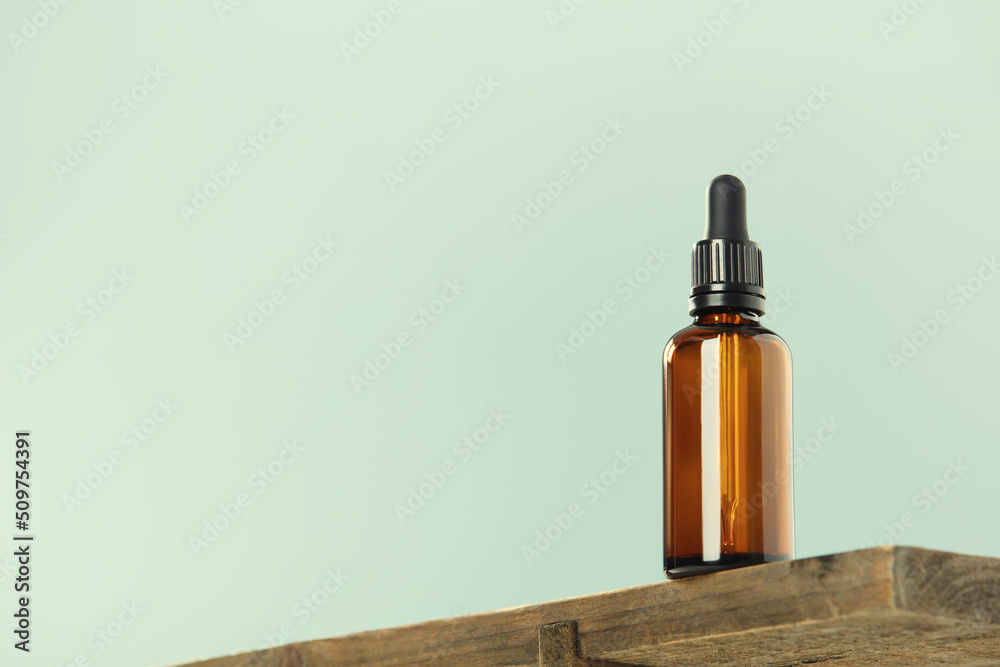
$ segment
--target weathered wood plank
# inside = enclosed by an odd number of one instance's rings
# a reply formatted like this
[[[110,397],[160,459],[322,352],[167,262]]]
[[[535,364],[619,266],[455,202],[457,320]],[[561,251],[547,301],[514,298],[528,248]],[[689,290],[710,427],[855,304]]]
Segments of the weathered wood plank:
[[[575,621],[568,621],[538,627],[539,638],[538,649],[538,667],[631,667],[633,666],[611,661],[584,659],[579,653],[577,626]]]
[[[1000,629],[986,626],[971,627],[960,621],[936,618],[899,610],[870,614],[855,614],[818,621],[689,640],[608,653],[600,656],[636,665],[692,667],[709,665],[725,667],[779,667],[830,662],[838,667],[875,664],[904,665],[954,665],[977,664],[972,659],[1000,665]],[[961,641],[960,650],[955,647]]]
[[[910,548],[901,548],[893,551],[895,571],[894,576],[897,602],[900,607],[914,612],[991,624],[1000,624],[1000,559],[977,557],[953,553]]]
[[[546,665],[580,667],[603,660],[654,667],[670,665],[733,665],[776,666],[832,661],[839,667],[877,662],[888,665],[946,664],[954,665],[1000,664],[1000,560],[904,547],[886,547],[751,567],[675,581],[666,581],[598,594],[293,644],[268,651],[223,657],[197,663],[198,667],[403,666],[509,667]],[[539,651],[545,631],[552,645],[550,655]],[[577,638],[568,640],[571,626],[577,629]],[[566,653],[573,644],[576,656]]]

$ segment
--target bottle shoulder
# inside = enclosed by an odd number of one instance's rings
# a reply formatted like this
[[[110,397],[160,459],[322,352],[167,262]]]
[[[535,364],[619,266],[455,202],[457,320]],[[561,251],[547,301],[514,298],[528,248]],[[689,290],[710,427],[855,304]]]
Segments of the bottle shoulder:
[[[712,325],[708,326],[692,324],[676,332],[668,341],[664,349],[664,357],[668,358],[675,351],[682,348],[695,347],[700,346],[703,342],[717,338],[726,333],[735,334],[748,344],[783,352],[790,357],[790,349],[786,341],[779,335],[773,331],[759,324],[741,325]]]

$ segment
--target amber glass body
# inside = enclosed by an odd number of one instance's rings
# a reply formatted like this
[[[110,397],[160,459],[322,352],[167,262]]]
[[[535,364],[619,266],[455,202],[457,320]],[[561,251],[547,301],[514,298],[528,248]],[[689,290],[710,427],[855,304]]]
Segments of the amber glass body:
[[[698,311],[693,324],[674,335],[664,349],[664,572],[671,579],[766,562],[794,559],[792,459],[792,377],[790,349],[778,335],[761,326],[755,312],[722,307]]]

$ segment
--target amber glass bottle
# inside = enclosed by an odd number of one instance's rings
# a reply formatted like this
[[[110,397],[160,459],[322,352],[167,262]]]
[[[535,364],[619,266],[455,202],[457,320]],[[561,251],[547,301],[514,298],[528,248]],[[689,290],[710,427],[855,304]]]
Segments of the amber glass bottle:
[[[738,178],[726,175],[713,180],[707,191],[708,220],[704,239],[695,244],[689,310],[695,322],[672,336],[664,351],[664,571],[672,579],[760,563],[794,558],[792,460],[792,378],[790,350],[783,340],[758,322],[765,309],[760,247],[747,237],[745,188]]]

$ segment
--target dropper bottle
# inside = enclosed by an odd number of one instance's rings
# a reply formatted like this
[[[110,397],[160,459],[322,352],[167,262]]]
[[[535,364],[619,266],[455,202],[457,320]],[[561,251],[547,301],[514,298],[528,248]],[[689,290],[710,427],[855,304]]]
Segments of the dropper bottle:
[[[692,285],[688,305],[695,322],[671,337],[664,351],[664,571],[669,580],[794,557],[792,458],[792,379],[790,350],[781,337],[759,324],[765,301],[760,247],[748,237],[745,187],[737,177],[724,175],[716,177],[706,190],[707,219],[704,239],[694,245],[692,256]]]

